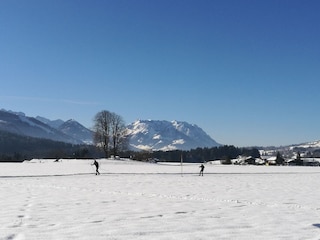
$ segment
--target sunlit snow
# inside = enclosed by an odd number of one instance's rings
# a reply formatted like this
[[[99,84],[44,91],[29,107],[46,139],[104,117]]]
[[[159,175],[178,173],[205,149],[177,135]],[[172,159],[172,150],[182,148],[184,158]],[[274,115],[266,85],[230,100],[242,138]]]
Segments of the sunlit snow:
[[[1,204],[0,213],[0,239],[111,239],[115,240],[130,239],[177,239],[181,240],[212,239],[320,239],[320,193],[318,185],[320,177],[320,167],[230,166],[205,164],[204,178],[199,176],[199,164],[167,164],[163,163],[155,164],[123,160],[99,160],[101,176],[94,175],[95,169],[91,164],[93,160],[63,160],[57,163],[50,160],[33,160],[32,162],[18,163],[0,163]]]
[[[159,134],[155,134],[152,139],[158,140],[156,139],[161,139],[161,135]]]
[[[176,139],[178,140],[174,140],[173,143],[175,145],[183,144],[186,142],[182,139]]]

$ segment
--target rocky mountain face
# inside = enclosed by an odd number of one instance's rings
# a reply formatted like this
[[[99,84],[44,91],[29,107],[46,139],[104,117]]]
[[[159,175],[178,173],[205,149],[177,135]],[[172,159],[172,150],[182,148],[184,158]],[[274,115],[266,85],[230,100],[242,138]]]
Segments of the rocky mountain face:
[[[128,126],[128,132],[129,142],[131,149],[136,150],[160,150],[164,151],[175,150],[188,150],[198,148],[219,146],[220,144],[214,140],[200,128],[196,125],[185,122],[177,121],[173,121],[143,120],[138,120]]]

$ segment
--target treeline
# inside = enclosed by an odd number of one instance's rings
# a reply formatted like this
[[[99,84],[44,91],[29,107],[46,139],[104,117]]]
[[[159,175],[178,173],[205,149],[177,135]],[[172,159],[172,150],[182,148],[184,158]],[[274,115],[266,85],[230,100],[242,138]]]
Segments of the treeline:
[[[236,158],[240,155],[247,156],[251,156],[255,158],[259,158],[260,156],[258,149],[254,148],[239,148],[232,145],[226,145],[224,146],[215,147],[209,148],[199,148],[186,151],[177,150],[164,152],[165,151],[145,152],[136,152],[126,153],[126,155],[130,155],[133,159],[146,161],[151,160],[157,159],[160,161],[172,162],[176,162],[181,161],[181,156],[184,162],[204,162],[214,160],[224,160],[228,161],[228,160]]]
[[[15,134],[3,131],[0,131],[0,161],[17,162],[34,158],[54,158],[52,159],[61,158],[94,158],[103,157],[102,153],[97,150],[94,146],[86,145],[75,145],[67,143],[54,141],[45,139],[34,138]]]

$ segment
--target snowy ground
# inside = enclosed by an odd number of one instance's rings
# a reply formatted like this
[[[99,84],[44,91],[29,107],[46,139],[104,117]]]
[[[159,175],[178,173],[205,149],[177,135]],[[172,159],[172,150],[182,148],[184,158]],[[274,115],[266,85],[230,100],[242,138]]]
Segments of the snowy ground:
[[[233,166],[206,165],[204,177],[198,177],[199,165],[188,164],[183,167],[184,176],[179,165],[150,164],[127,161],[101,160],[101,176],[95,176],[91,160],[65,160],[58,162],[39,160],[32,163],[0,163],[0,239],[105,239],[109,240],[124,239],[176,239],[180,240],[211,239],[320,239],[320,193],[319,189],[320,167]]]

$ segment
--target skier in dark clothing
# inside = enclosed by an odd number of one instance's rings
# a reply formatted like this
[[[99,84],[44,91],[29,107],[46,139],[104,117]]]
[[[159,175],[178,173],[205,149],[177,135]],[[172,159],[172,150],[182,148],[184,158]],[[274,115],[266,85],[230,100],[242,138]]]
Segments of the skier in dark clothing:
[[[203,172],[205,167],[202,163],[200,166],[200,171],[199,176],[203,176]]]
[[[100,175],[99,170],[99,164],[95,159],[92,165],[95,165],[96,169],[96,173],[94,174],[99,175]]]

